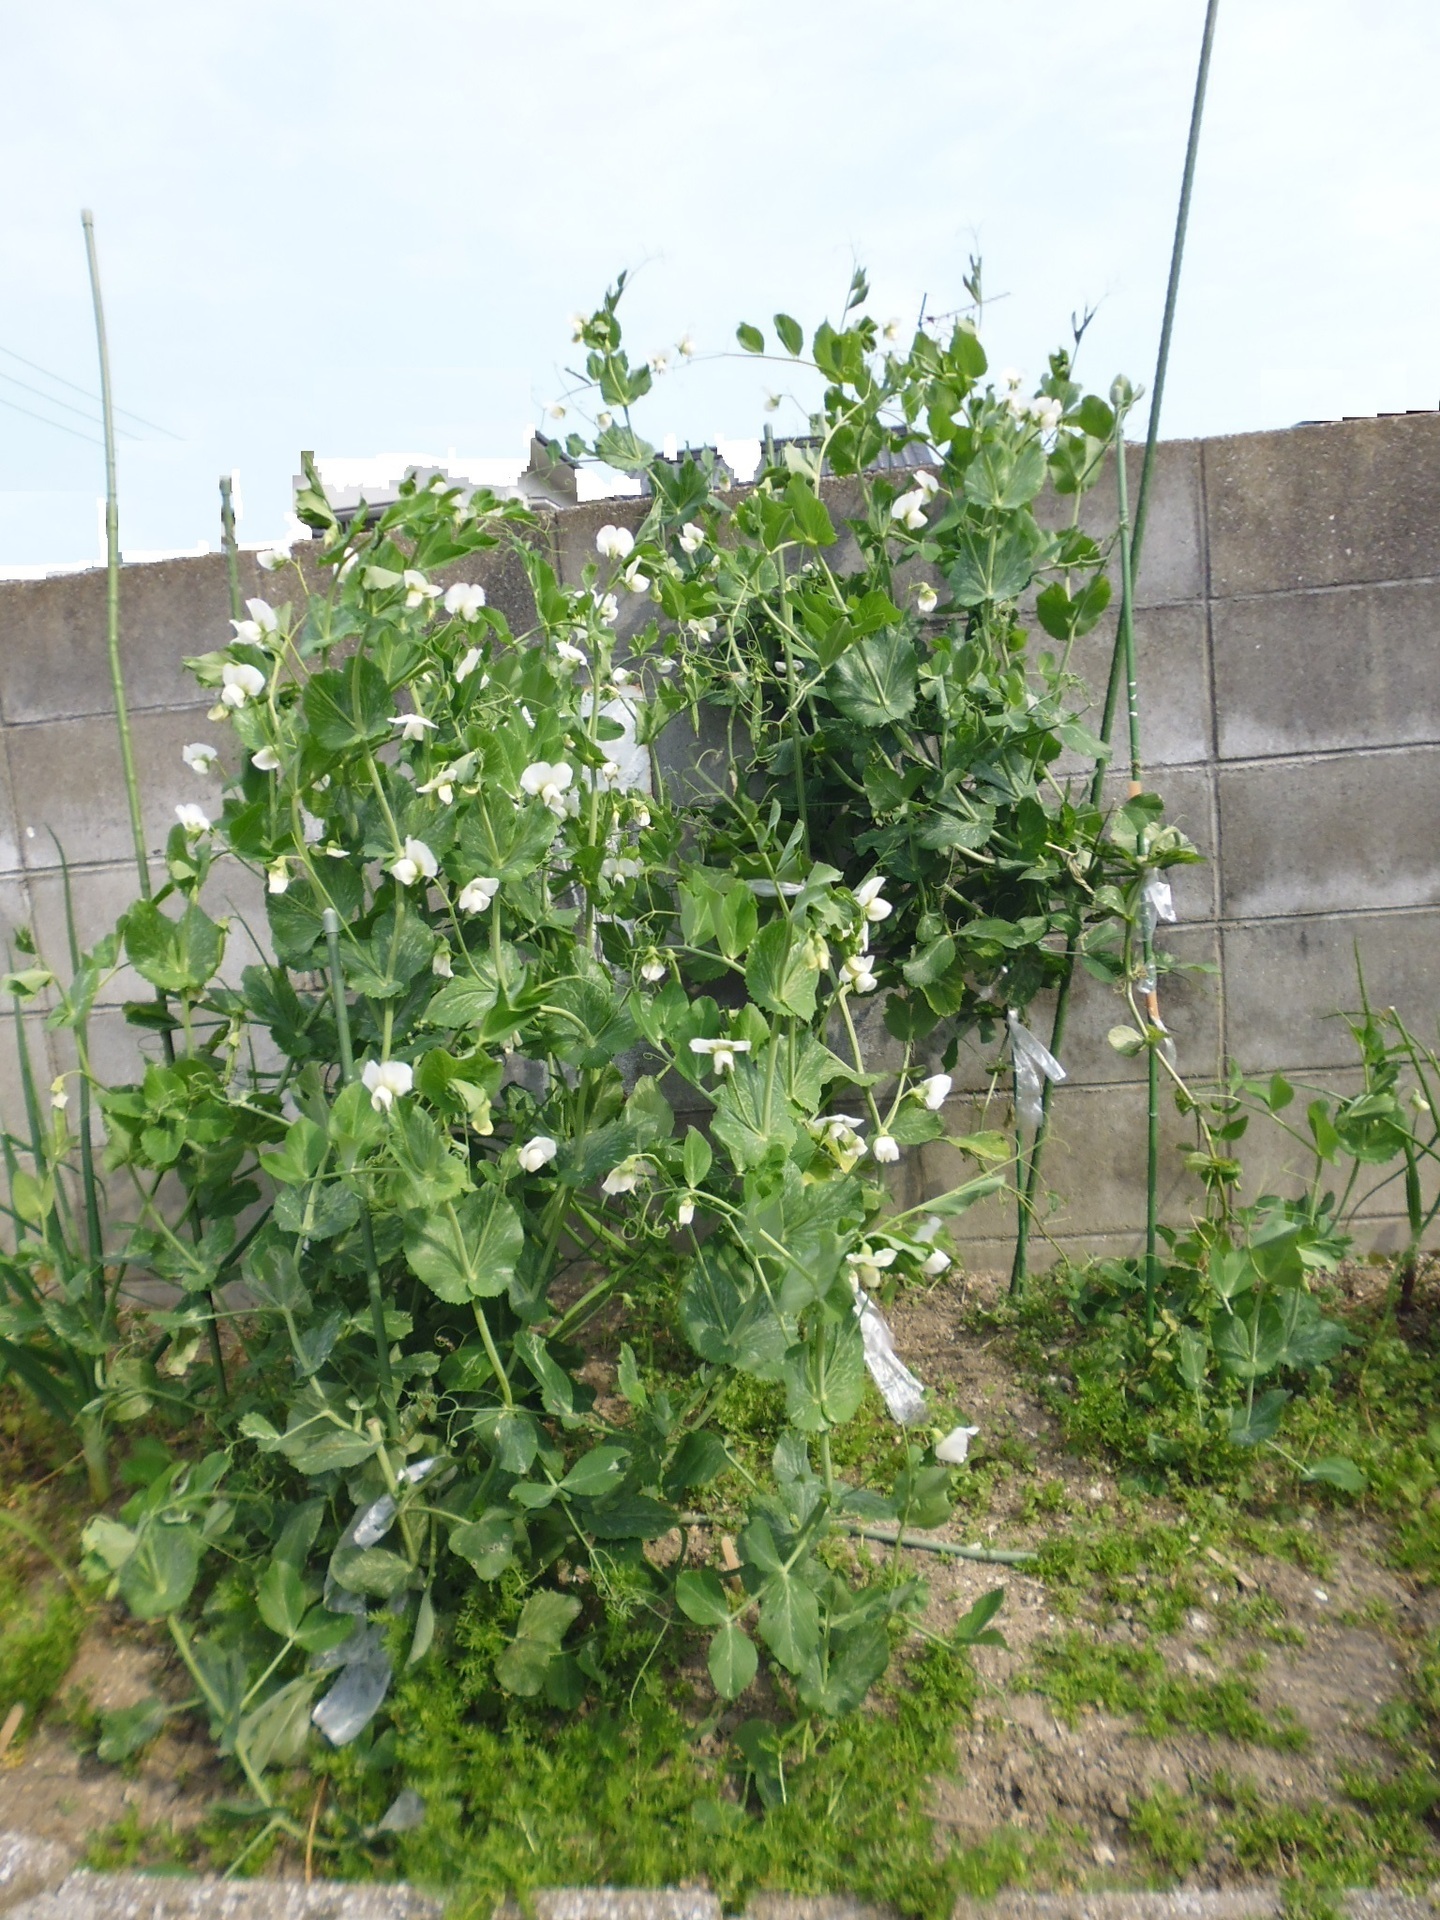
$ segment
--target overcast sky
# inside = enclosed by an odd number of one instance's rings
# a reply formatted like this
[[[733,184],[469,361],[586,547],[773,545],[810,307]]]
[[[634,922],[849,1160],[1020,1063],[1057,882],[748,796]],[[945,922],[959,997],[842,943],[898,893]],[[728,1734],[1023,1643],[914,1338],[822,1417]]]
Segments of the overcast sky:
[[[93,391],[95,363],[79,208],[96,210],[118,403],[148,421],[120,444],[122,544],[132,553],[216,541],[217,474],[239,470],[247,542],[282,531],[299,448],[355,457],[392,450],[507,455],[563,385],[571,310],[593,301],[621,266],[637,273],[622,316],[642,352],[694,334],[700,361],[662,383],[637,423],[654,438],[754,435],[763,423],[764,370],[730,357],[736,320],[835,313],[855,259],[869,267],[877,318],[955,307],[969,253],[984,255],[991,361],[1037,370],[1077,308],[1097,307],[1079,370],[1094,384],[1151,377],[1204,0],[643,0],[453,0],[421,8],[357,0],[0,0],[6,100],[0,155],[0,566],[91,559],[104,468],[85,400],[13,356]],[[1253,430],[1322,417],[1436,406],[1440,295],[1440,9],[1433,0],[1223,0],[1164,424],[1167,437]]]

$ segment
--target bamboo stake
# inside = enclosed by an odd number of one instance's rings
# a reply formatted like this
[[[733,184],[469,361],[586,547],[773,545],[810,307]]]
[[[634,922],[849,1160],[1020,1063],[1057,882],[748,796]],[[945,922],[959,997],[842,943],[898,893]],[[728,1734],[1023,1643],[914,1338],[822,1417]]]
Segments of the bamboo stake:
[[[233,503],[233,474],[224,474],[218,479],[221,498],[222,542],[226,556],[231,620],[238,620],[242,613],[242,598],[236,525]]]
[[[1219,0],[1207,0],[1173,243],[1132,540],[1132,564],[1138,571],[1150,500],[1153,471],[1208,80]],[[1027,1275],[1028,1227],[1038,1202],[1043,1151],[1048,1136],[1053,1084],[1047,1078],[1042,1087],[1041,1116],[1032,1144],[1020,1208],[1016,1248],[1009,1282],[1012,1295],[1021,1292]],[[1077,951],[1073,939],[1067,947],[1053,1018],[1050,1051],[1058,1056],[1065,1037]],[[1123,664],[1122,638],[1117,630],[1099,737],[1109,747]],[[1097,758],[1090,789],[1091,805],[1100,804],[1107,761]],[[1123,435],[1117,442],[1116,458],[1124,461]]]

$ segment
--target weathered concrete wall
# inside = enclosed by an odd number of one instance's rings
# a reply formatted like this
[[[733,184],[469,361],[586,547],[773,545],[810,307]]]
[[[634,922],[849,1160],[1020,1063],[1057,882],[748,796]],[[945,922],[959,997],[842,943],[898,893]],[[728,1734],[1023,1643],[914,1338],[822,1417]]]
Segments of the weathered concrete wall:
[[[1354,1005],[1357,947],[1374,1000],[1399,1006],[1417,1029],[1432,1036],[1440,913],[1440,417],[1410,416],[1162,446],[1138,595],[1139,671],[1148,777],[1209,861],[1180,875],[1171,951],[1218,970],[1167,982],[1164,1004],[1187,1073],[1202,1080],[1231,1060],[1258,1074],[1278,1069],[1340,1089],[1353,1086],[1352,1051],[1338,1011]],[[134,880],[105,661],[103,574],[0,585],[0,927],[34,921],[48,954],[64,955],[63,899],[52,828],[72,864],[83,940],[98,936],[131,898]],[[181,763],[180,745],[199,738],[229,749],[228,729],[209,727],[180,659],[222,644],[228,633],[224,566],[218,557],[126,569],[121,587],[127,674],[151,846],[160,849],[179,800],[205,800],[206,786]],[[1141,1067],[1119,1060],[1104,1040],[1120,1011],[1108,992],[1086,977],[1073,1006],[1049,1172],[1060,1201],[1048,1231],[1075,1253],[1131,1247],[1141,1215],[1144,1123]],[[559,515],[549,533],[563,577],[577,579],[602,521],[638,518],[638,502],[610,502]],[[118,1008],[133,986],[120,979],[95,1023],[94,1064],[103,1075],[129,1072],[137,1041]],[[970,1218],[977,1263],[1007,1260],[1010,1220],[995,1206]],[[1283,1175],[1285,1142],[1252,1131],[1245,1154],[1261,1188]],[[12,1041],[0,1041],[0,1109],[13,1127],[21,1114]],[[34,1019],[38,1079],[68,1066],[65,1037],[44,1035]],[[1401,1205],[1395,1187],[1372,1204],[1375,1245],[1394,1240]],[[514,563],[477,572],[501,604],[524,600]],[[1103,678],[1110,635],[1084,641],[1075,665],[1094,686]],[[1188,1195],[1178,1153],[1166,1153],[1167,1217],[1182,1217]],[[215,899],[264,922],[252,885],[218,882]],[[906,1157],[910,1182],[944,1177],[948,1148]],[[247,937],[237,923],[228,965],[244,964]],[[244,591],[266,593],[274,582],[255,573]],[[1167,1136],[1184,1144],[1184,1128],[1167,1114]],[[1107,493],[1086,504],[1102,526]],[[979,1056],[972,1057],[967,1084],[980,1085]]]

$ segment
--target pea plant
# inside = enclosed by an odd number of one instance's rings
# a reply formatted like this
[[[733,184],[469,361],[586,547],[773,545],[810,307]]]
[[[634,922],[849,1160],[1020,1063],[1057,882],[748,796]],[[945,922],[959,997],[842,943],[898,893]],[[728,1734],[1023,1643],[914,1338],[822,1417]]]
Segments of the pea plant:
[[[89,1570],[140,1617],[165,1622],[217,1740],[282,1825],[275,1778],[318,1732],[334,1745],[375,1738],[397,1671],[432,1660],[460,1606],[489,1606],[506,1628],[494,1686],[563,1709],[616,1691],[615,1631],[707,1632],[709,1675],[722,1702],[760,1684],[772,1717],[736,1735],[764,1792],[782,1791],[786,1746],[862,1703],[922,1599],[917,1581],[847,1573],[836,1542],[861,1528],[941,1525],[966,1429],[947,1436],[891,1343],[881,1298],[950,1266],[946,1223],[1007,1184],[1015,1146],[999,1127],[953,1134],[958,1046],[973,1031],[1027,1127],[1054,1061],[1025,1023],[1074,942],[1122,918],[1156,867],[1189,855],[1146,802],[1111,820],[1057,765],[1103,751],[1078,719],[1069,652],[1107,608],[1106,549],[1079,528],[1079,504],[1117,438],[1116,416],[1057,351],[1035,389],[990,371],[973,317],[922,326],[905,345],[869,317],[860,274],[839,325],[740,327],[739,344],[817,394],[807,433],[768,452],[755,484],[737,493],[712,455],[661,458],[634,419],[658,373],[623,348],[619,283],[579,326],[570,451],[644,480],[639,523],[601,527],[579,583],[563,585],[524,506],[435,481],[342,525],[311,467],[297,508],[320,537],[303,567],[276,554],[273,602],[252,599],[225,649],[190,662],[241,762],[215,803],[216,747],[185,748],[200,785],[169,834],[166,884],[82,963],[57,1015],[75,1027],[122,956],[155,991],[130,1016],[157,1036],[157,1057],[134,1085],[96,1088],[110,1180],[134,1193],[133,1219],[74,1263],[77,1295],[102,1277],[79,1376],[96,1430],[148,1411],[173,1431],[129,1504],[86,1534]],[[13,1151],[12,1346],[36,1358],[56,1334],[29,1299],[67,1232],[67,1176],[86,1147],[62,1110]],[[846,1482],[830,1440],[859,1410],[869,1375],[910,1440],[891,1492]],[[782,1394],[785,1427],[763,1483],[728,1450],[716,1410],[737,1377]],[[241,931],[206,912],[206,881],[221,860],[263,876],[267,924],[250,965],[224,965]],[[886,1169],[947,1140],[959,1182],[911,1207],[891,1200]],[[471,576],[496,548],[519,556],[534,609],[517,632]],[[165,1308],[126,1306],[117,1277],[142,1270],[172,1288]],[[657,1337],[688,1357],[678,1370],[650,1364]],[[1035,505],[1048,486],[1064,525],[1043,526]],[[613,1362],[614,1391],[597,1390],[596,1352]]]

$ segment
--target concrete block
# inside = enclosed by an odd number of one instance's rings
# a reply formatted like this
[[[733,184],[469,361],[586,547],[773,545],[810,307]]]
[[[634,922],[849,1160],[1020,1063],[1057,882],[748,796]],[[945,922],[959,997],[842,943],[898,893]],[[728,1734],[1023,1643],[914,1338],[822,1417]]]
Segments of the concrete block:
[[[745,1920],[897,1920],[898,1910],[892,1907],[866,1903],[846,1894],[805,1896],[778,1892],[757,1892],[751,1896],[745,1911]]]
[[[73,1865],[73,1856],[69,1849],[49,1841],[11,1832],[0,1832],[0,1913],[9,1912],[22,1902],[52,1890],[64,1880]]]
[[[23,866],[9,762],[4,733],[0,729],[0,873],[17,871]]]
[[[14,1920],[442,1920],[443,1902],[404,1884],[244,1880],[80,1871],[71,1874],[58,1888],[14,1909]]]
[[[1221,767],[1218,777],[1223,913],[1226,918],[1261,917],[1334,910],[1440,904],[1440,748],[1416,747],[1401,751],[1359,753]]]
[[[1122,1233],[1134,1229],[1142,1217],[1146,1154],[1146,1111],[1143,1087],[1065,1087],[1057,1089],[1045,1162],[1046,1185],[1056,1202],[1032,1230],[1037,1237]],[[1197,1185],[1181,1163],[1180,1151],[1194,1145],[1193,1123],[1180,1119],[1170,1098],[1162,1095],[1161,1210],[1166,1221],[1183,1223],[1200,1200]],[[923,1191],[906,1204],[918,1205],[924,1194],[941,1194],[974,1174],[974,1166],[943,1141],[921,1149],[917,1156]],[[980,1204],[960,1219],[963,1229],[978,1239],[1003,1240],[1013,1232],[1014,1202],[1002,1198]]]
[[[1324,424],[1213,440],[1204,444],[1211,592],[1217,598],[1318,586],[1434,577],[1440,570],[1435,528],[1440,521],[1440,415],[1428,414]]]
[[[1299,916],[1227,926],[1222,933],[1226,991],[1226,1032],[1229,1055],[1245,1073],[1316,1071],[1352,1066],[1359,1056],[1341,1014],[1360,1007],[1355,957],[1357,946],[1372,1007],[1394,1006],[1419,1039],[1434,1045],[1436,960],[1440,949],[1440,911],[1433,908],[1393,912]]]
[[[953,1920],[1277,1920],[1284,1908],[1278,1887],[1261,1882],[1251,1886],[1220,1890],[1177,1889],[1169,1892],[1089,1891],[1074,1890],[1062,1893],[1005,1892],[990,1900],[961,1897],[955,1905]],[[1434,1920],[1437,1908],[1436,1889],[1415,1893],[1370,1890],[1337,1894],[1336,1903],[1354,1920]]]
[[[1158,446],[1136,590],[1137,608],[1200,600],[1205,594],[1204,513],[1201,479],[1201,446],[1199,441],[1170,441]],[[1095,486],[1081,500],[1080,525],[1101,542],[1113,535],[1119,514],[1113,465],[1108,460]],[[1036,503],[1036,518],[1045,526],[1055,528],[1070,524],[1074,513],[1074,498],[1045,492]],[[1132,517],[1138,501],[1144,447],[1130,444],[1127,448],[1127,479]],[[1110,568],[1118,602],[1118,562]]]
[[[1138,608],[1135,620],[1137,679],[1141,718],[1142,748],[1147,768],[1199,762],[1213,756],[1213,731],[1206,612],[1202,602]],[[1082,716],[1092,731],[1099,732],[1118,616],[1111,615],[1075,646],[1070,665],[1089,690],[1089,703]],[[1118,759],[1128,758],[1126,710],[1122,694],[1111,737]],[[1068,771],[1079,763],[1068,756],[1058,764]]]
[[[1280,594],[1215,602],[1212,613],[1220,757],[1234,758],[1440,740],[1440,580]]]
[[[15,791],[20,797],[20,846],[27,869],[55,868],[59,863],[49,829],[54,831],[71,862],[102,863],[134,858],[118,741],[112,717],[103,715],[53,721],[8,730],[6,739]],[[205,706],[133,714],[132,731],[141,792],[147,845],[152,854],[162,851],[180,802],[195,802],[214,814],[219,810],[217,782],[199,777],[180,759],[183,744],[199,739],[220,745],[227,729],[205,721]]]
[[[526,1904],[527,1912],[533,1913],[535,1920],[721,1920],[721,1905],[716,1895],[697,1889],[632,1889],[596,1887],[539,1890],[532,1894]],[[497,1920],[521,1920],[519,1907],[508,1903],[500,1908]]]

